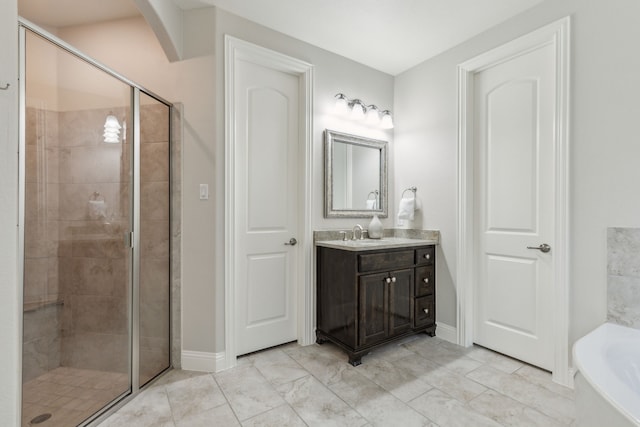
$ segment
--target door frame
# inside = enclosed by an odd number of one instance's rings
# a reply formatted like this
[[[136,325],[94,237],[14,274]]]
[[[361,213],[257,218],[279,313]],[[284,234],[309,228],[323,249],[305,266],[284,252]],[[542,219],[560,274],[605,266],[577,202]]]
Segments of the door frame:
[[[556,54],[556,92],[554,125],[555,221],[555,234],[556,242],[552,252],[554,269],[553,312],[553,332],[554,358],[552,377],[555,382],[569,386],[573,384],[573,370],[569,365],[569,221],[570,206],[569,169],[570,164],[569,151],[570,16],[561,19],[458,65],[458,201],[457,224],[457,306],[458,344],[467,347],[473,345],[474,305],[474,289],[476,285],[477,269],[475,261],[478,252],[474,226],[474,130],[474,95],[473,78],[475,74],[496,65],[545,45],[553,44]]]
[[[298,285],[297,294],[297,338],[300,345],[308,345],[313,343],[314,329],[314,303],[312,269],[312,212],[313,188],[312,184],[313,168],[312,156],[313,152],[313,65],[303,61],[225,34],[224,38],[225,50],[224,56],[225,68],[224,84],[225,126],[225,302],[225,347],[221,365],[217,365],[218,370],[230,368],[236,365],[237,354],[236,339],[236,276],[235,271],[237,264],[235,253],[236,247],[236,219],[235,210],[236,188],[235,178],[236,162],[234,146],[236,117],[235,112],[235,63],[238,59],[247,61],[298,76],[300,84],[299,121],[299,140],[305,143],[299,147],[298,176],[302,183],[299,189],[299,204],[298,217],[300,232],[298,249],[300,264],[298,270],[298,276],[293,282]]]

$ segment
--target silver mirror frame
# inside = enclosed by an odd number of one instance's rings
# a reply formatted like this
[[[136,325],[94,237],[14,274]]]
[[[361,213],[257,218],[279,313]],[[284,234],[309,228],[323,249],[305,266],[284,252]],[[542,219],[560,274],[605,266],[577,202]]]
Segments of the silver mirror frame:
[[[388,142],[339,132],[326,129],[324,135],[324,167],[325,181],[324,202],[325,210],[324,214],[325,218],[362,218],[377,216],[385,219],[388,215],[388,177],[387,173],[388,155]],[[374,210],[357,210],[335,209],[333,206],[333,165],[334,143],[338,142],[367,147],[375,148],[380,150],[380,209]]]

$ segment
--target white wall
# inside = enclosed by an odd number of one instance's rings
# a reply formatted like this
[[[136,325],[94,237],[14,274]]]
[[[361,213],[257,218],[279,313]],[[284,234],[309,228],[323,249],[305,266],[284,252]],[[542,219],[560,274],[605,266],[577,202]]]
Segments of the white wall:
[[[540,5],[398,76],[395,82],[396,135],[396,162],[403,168],[396,168],[396,191],[407,185],[417,185],[424,204],[423,228],[440,228],[442,232],[442,259],[438,266],[438,320],[453,326],[456,322],[455,288],[456,250],[457,102],[457,64],[553,21],[568,15],[572,15],[571,124],[570,150],[571,168],[571,249],[570,344],[606,319],[606,226],[640,227],[640,166],[640,147],[637,124],[640,113],[640,88],[638,84],[640,25],[640,2],[633,0],[548,0]]]
[[[19,301],[19,289],[17,277],[17,213],[18,117],[18,77],[17,3],[13,1],[1,1],[0,6],[0,42],[2,46],[0,50],[0,87],[10,82],[9,90],[0,92],[0,340],[3,349],[0,353],[0,419],[3,425],[12,426],[19,426],[18,409],[20,402],[21,365],[20,358],[20,322],[22,310]]]

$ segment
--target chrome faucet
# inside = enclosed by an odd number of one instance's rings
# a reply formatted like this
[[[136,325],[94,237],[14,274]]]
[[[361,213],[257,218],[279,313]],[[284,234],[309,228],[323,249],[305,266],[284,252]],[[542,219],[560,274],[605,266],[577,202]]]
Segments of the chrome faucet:
[[[356,224],[353,228],[352,232],[353,234],[352,240],[357,240],[356,233],[356,231],[360,230],[360,235],[359,239],[362,240],[364,239],[363,228],[360,224]]]

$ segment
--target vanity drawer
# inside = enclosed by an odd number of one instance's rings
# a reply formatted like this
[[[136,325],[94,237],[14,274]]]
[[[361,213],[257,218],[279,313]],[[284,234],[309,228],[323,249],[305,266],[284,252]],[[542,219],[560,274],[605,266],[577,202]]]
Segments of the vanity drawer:
[[[426,248],[418,249],[415,251],[416,257],[415,263],[419,265],[433,264],[435,260],[435,246],[431,246]]]
[[[434,273],[435,268],[432,264],[431,266],[417,267],[415,277],[415,295],[420,296],[432,294],[434,293],[435,278]]]
[[[414,260],[414,250],[408,250],[406,251],[394,251],[369,254],[363,254],[359,255],[358,260],[359,271],[362,272],[396,269],[404,268],[413,266]]]
[[[434,298],[431,294],[431,296],[420,297],[415,299],[415,310],[414,314],[415,324],[416,327],[435,323],[435,303]]]

